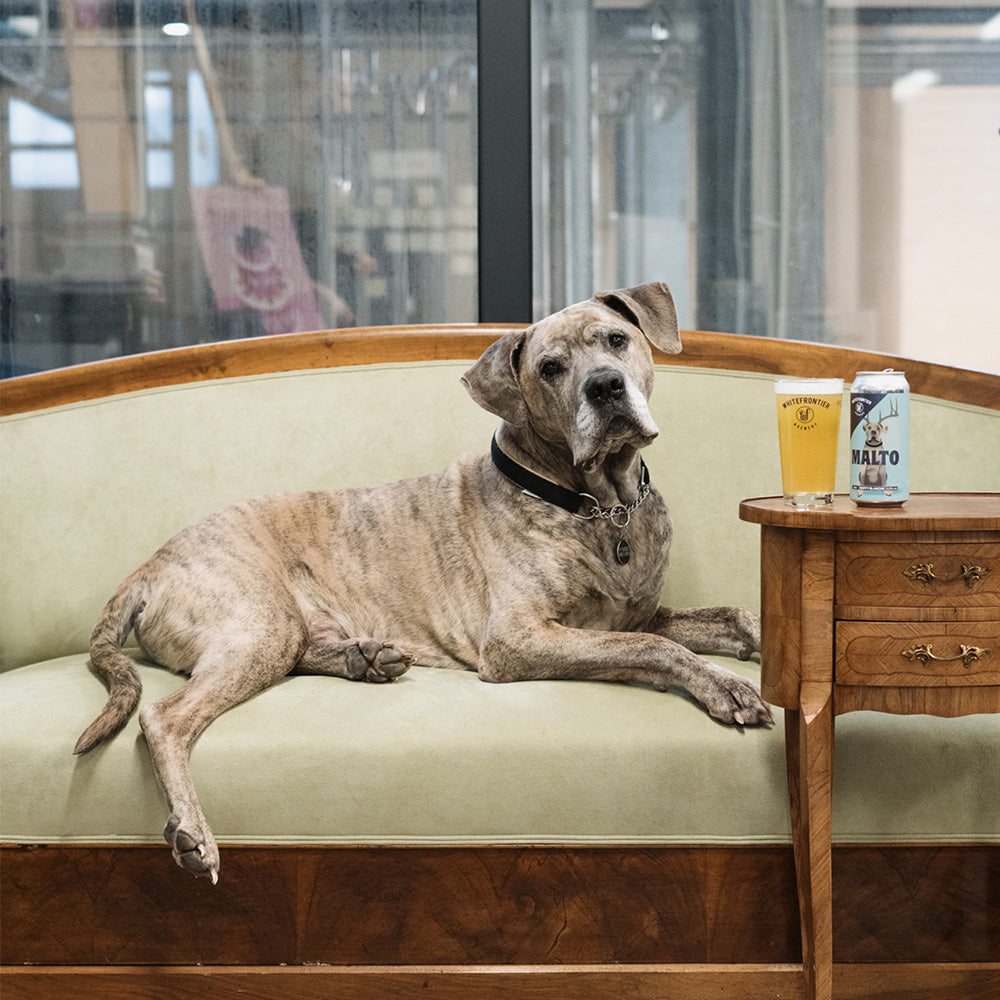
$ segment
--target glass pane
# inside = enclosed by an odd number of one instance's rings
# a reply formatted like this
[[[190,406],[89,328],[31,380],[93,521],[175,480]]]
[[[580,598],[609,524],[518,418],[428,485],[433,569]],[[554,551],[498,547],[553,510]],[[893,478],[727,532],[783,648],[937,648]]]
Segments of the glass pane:
[[[172,139],[172,119],[173,115],[172,102],[172,92],[168,86],[146,86],[145,91],[145,126],[146,132],[145,139],[148,144],[159,144],[170,143]]]
[[[591,0],[551,0],[533,3],[532,44],[534,107],[535,282],[539,316],[601,289],[668,279],[685,324],[692,325],[695,290],[694,260],[697,187],[695,168],[699,38],[697,5]]]
[[[79,184],[79,175],[76,154],[71,150],[49,149],[13,149],[10,155],[10,186],[15,189],[76,189]]]
[[[4,303],[2,366],[6,374],[209,340],[346,325],[475,320],[477,287],[476,140],[476,0],[289,0],[198,0],[188,3],[5,5],[0,14],[0,133]]]
[[[55,116],[23,100],[12,98],[8,104],[9,122],[9,141],[13,147],[33,145],[71,145],[75,139],[72,127]]]
[[[841,343],[867,345],[951,364],[1000,371],[1000,320],[995,291],[1000,255],[1000,46],[996,5],[939,4],[899,9],[838,6],[830,12],[827,30],[828,107],[827,184],[827,313],[831,336]]]
[[[173,161],[173,154],[170,150],[160,149],[148,149],[146,163],[146,181],[148,189],[168,189],[174,184]]]
[[[602,289],[661,279],[672,285],[682,326],[837,343],[901,353],[946,363],[1000,370],[995,342],[1000,329],[993,288],[1000,251],[1000,160],[996,110],[1000,103],[1000,25],[995,4],[829,0],[812,3],[789,0],[537,0],[533,3],[535,278],[538,315]]]

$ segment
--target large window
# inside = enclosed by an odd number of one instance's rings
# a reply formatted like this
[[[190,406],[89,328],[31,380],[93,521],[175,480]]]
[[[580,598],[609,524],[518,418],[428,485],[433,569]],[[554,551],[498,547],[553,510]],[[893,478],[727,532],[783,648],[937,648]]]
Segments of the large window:
[[[0,93],[4,123],[1,201],[4,256],[4,360],[8,371],[27,371],[111,355],[263,333],[344,326],[477,318],[477,54],[475,1],[402,3],[395,0],[235,0],[3,3],[1,16]]]
[[[1000,368],[1000,316],[993,289],[1000,249],[1000,7],[986,4],[880,0],[290,0],[5,0],[0,10],[0,329],[4,375],[197,342],[320,327],[446,321],[527,321],[598,290],[662,278],[672,285],[684,326],[868,347],[973,367]]]
[[[546,308],[589,294],[590,287],[610,287],[665,277],[673,288],[682,325],[750,334],[832,342],[1000,371],[1000,313],[995,292],[1000,258],[1000,6],[983,4],[882,0],[679,0],[650,3],[550,0],[533,5],[536,250],[536,292]]]

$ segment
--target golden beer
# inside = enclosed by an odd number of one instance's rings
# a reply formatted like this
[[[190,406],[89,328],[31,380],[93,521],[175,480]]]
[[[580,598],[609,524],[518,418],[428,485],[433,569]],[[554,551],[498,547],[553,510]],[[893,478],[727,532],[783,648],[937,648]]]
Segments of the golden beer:
[[[832,503],[835,482],[843,386],[843,379],[782,378],[775,381],[775,387],[783,495],[786,503],[798,506],[819,506]]]

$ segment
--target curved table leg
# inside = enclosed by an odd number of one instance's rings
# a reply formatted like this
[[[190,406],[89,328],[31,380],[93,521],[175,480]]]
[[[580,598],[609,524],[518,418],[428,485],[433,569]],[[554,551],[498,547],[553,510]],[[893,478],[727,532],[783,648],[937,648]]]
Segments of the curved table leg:
[[[812,715],[800,709],[785,710],[786,742],[786,761],[802,934],[803,962],[808,1000],[831,1000],[833,971],[832,926],[831,807],[834,714],[832,700],[828,698],[820,710]]]

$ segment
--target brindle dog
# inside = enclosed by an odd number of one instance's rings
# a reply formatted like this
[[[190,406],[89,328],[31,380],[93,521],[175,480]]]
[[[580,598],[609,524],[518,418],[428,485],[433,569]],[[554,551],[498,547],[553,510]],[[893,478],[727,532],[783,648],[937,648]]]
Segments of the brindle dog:
[[[174,694],[143,708],[139,719],[170,811],[164,834],[179,865],[216,882],[220,855],[192,783],[188,757],[193,743],[214,719],[290,673],[320,674],[376,682],[392,681],[413,664],[475,670],[483,680],[579,679],[645,683],[658,690],[683,687],[718,720],[739,725],[767,724],[771,714],[753,683],[702,658],[701,652],[728,652],[746,658],[759,649],[758,617],[737,607],[671,610],[658,605],[671,537],[669,513],[638,454],[659,434],[647,406],[654,374],[650,344],[670,354],[681,350],[673,301],[666,284],[655,283],[598,295],[498,339],[462,378],[473,400],[502,419],[491,455],[460,457],[441,473],[373,488],[267,497],[236,504],[177,534],[120,585],[91,634],[91,662],[111,692],[106,707],[80,738],[75,751],[82,754],[118,732],[139,705],[139,676],[121,648],[131,630],[148,659],[191,677]]]

